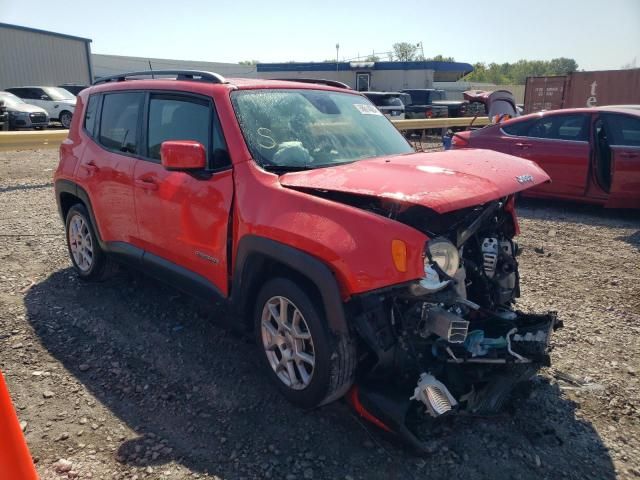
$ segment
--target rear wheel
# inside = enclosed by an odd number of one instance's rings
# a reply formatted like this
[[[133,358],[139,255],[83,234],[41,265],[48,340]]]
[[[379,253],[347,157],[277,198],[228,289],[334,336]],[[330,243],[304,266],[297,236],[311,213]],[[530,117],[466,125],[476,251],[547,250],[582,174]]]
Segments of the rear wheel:
[[[66,237],[69,254],[76,272],[81,279],[89,281],[101,281],[112,275],[116,269],[114,262],[107,256],[100,246],[89,216],[85,207],[81,204],[76,204],[69,209],[66,218]]]
[[[337,338],[329,332],[322,310],[316,306],[307,293],[290,280],[285,278],[275,278],[266,283],[259,294],[255,312],[255,324],[256,340],[262,352],[263,362],[269,375],[286,398],[293,403],[304,408],[311,408],[337,399],[344,395],[352,383],[356,363],[355,346],[349,337],[342,336]]]
[[[59,120],[62,125],[65,129],[69,128],[71,123],[72,115],[71,113],[67,111],[62,111],[59,116]]]

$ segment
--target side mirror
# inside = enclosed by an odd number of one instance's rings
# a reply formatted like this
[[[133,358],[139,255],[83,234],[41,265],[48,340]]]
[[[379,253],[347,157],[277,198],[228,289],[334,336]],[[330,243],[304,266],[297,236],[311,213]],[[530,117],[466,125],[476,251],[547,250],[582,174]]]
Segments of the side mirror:
[[[168,170],[191,170],[204,169],[206,166],[206,151],[204,146],[200,143],[196,141],[184,140],[169,140],[161,143],[161,162],[164,168]]]

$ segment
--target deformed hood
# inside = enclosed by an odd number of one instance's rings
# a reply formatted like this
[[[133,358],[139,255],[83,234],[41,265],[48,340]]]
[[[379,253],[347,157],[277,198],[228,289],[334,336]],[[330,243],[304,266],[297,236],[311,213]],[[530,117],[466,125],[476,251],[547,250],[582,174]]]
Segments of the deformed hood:
[[[439,213],[444,213],[480,204],[518,192],[550,180],[549,176],[532,161],[501,153],[488,150],[461,149],[434,153],[421,153],[375,158],[338,166],[285,174],[280,177],[280,182],[283,186],[300,189],[317,189],[392,199],[429,208]]]

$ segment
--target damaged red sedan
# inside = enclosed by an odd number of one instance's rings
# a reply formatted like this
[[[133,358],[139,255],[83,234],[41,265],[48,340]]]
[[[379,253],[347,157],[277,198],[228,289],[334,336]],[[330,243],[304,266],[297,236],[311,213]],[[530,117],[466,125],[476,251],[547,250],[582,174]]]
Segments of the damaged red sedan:
[[[459,411],[487,412],[499,409],[516,383],[532,376],[541,365],[547,365],[550,334],[559,324],[553,313],[523,313],[514,306],[519,293],[517,225],[513,195],[550,179],[534,162],[489,150],[416,153],[391,123],[361,94],[336,85],[263,80],[229,80],[209,72],[157,71],[125,74],[104,79],[80,93],[68,138],[62,143],[55,181],[56,197],[65,226],[70,258],[80,279],[97,282],[109,276],[119,262],[134,267],[207,300],[226,299],[236,311],[234,328],[255,335],[266,374],[288,400],[307,409],[347,396],[359,413],[386,431],[394,432],[420,449],[414,429],[414,416],[436,417]]]
[[[640,110],[631,106],[613,107],[580,108],[551,111],[531,114],[473,131],[456,133],[452,140],[452,148],[481,148],[507,153],[534,161],[548,173],[552,181],[527,190],[524,195],[535,197],[566,199],[601,205],[608,208],[640,208]]]

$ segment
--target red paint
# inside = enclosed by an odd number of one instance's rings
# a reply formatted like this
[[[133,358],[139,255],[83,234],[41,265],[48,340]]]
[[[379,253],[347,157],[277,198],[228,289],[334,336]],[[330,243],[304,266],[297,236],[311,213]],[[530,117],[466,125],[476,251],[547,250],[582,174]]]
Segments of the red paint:
[[[431,154],[422,153],[360,161],[353,164],[279,176],[261,169],[251,158],[230,102],[230,92],[236,89],[283,88],[330,90],[359,95],[355,92],[320,85],[258,80],[232,80],[230,84],[167,80],[141,80],[106,83],[81,91],[69,136],[61,148],[61,159],[55,178],[73,180],[87,192],[97,220],[97,229],[103,240],[127,242],[205,277],[225,295],[230,295],[229,272],[233,271],[239,240],[247,234],[257,235],[278,241],[308,253],[324,262],[334,273],[344,300],[353,295],[418,279],[424,275],[423,254],[427,236],[416,229],[386,217],[296,190],[300,188],[332,190],[374,196],[391,202],[398,200],[427,207],[442,213],[500,198],[548,180],[546,174],[532,162],[486,151],[459,151]],[[89,137],[80,125],[88,95],[99,92],[124,91],[132,89],[191,92],[211,98],[222,127],[232,167],[203,177],[183,171],[170,171],[160,163],[106,150]],[[193,142],[171,142],[163,151],[166,166],[194,166],[200,161],[198,155],[185,154],[184,149],[193,149]],[[391,245],[398,238],[407,246],[407,269],[402,273],[394,266]],[[532,182],[518,183],[517,176],[532,176]]]
[[[178,170],[201,169],[206,167],[206,152],[204,147],[201,143],[194,141],[166,141],[161,144],[161,162],[164,168],[171,170]]]
[[[358,391],[358,387],[354,385],[347,394],[347,399],[357,413],[363,418],[378,427],[388,432],[393,433],[392,429],[385,424],[379,419],[369,412],[361,403],[359,399]]]
[[[380,157],[336,167],[284,174],[279,180],[282,185],[300,188],[312,188],[352,193],[386,198],[427,207],[439,213],[444,213],[483,203],[548,181],[548,176],[534,163],[498,153],[481,150],[457,150],[434,153],[419,153],[388,157]],[[531,182],[520,183],[517,178],[524,175],[531,175]]]
[[[469,148],[486,149],[506,153],[533,161],[539,165],[551,178],[551,183],[538,185],[522,194],[533,197],[566,199],[601,205],[610,208],[640,208],[640,145],[611,145],[611,185],[608,189],[599,181],[596,173],[598,166],[596,124],[605,114],[631,118],[640,121],[640,110],[608,107],[558,110],[531,114],[507,121],[500,125],[493,125],[475,131],[457,133],[461,141],[452,141],[452,148],[458,150]],[[505,132],[505,128],[535,119],[551,119],[557,116],[575,115],[579,113],[588,117],[588,134],[583,141],[574,141],[510,135]]]

